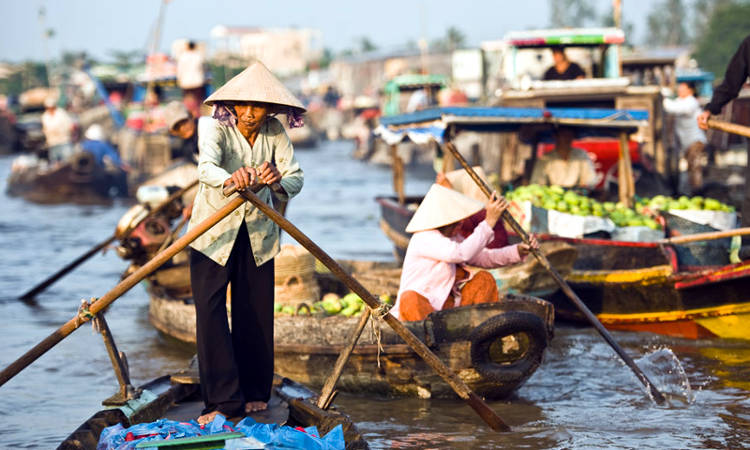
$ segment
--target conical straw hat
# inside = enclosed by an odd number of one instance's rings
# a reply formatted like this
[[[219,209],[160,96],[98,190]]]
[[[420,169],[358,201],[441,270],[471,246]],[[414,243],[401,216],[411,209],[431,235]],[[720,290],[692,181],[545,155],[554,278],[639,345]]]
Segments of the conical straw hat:
[[[474,214],[484,208],[484,204],[478,201],[464,195],[452,189],[447,188],[437,184],[433,184],[424,198],[422,202],[404,231],[411,233],[438,228],[464,219]]]
[[[231,79],[206,99],[204,103],[210,106],[216,102],[225,101],[231,101],[264,102],[297,108],[300,112],[305,112],[305,108],[299,100],[259,61],[255,61],[243,71]]]

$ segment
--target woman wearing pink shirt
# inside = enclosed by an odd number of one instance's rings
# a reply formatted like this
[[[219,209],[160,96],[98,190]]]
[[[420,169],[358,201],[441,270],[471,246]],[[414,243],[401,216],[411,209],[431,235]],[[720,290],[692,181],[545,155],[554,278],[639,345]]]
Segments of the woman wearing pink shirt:
[[[485,205],[451,189],[435,184],[430,189],[406,229],[407,232],[414,233],[408,246],[401,275],[399,295],[392,312],[403,321],[423,320],[430,312],[454,307],[498,301],[498,290],[495,280],[489,272],[481,270],[471,275],[462,265],[468,265],[486,268],[493,268],[519,262],[529,253],[529,245],[521,244],[492,249],[487,247],[494,238],[493,228],[509,204],[495,193],[486,205],[486,217],[468,237],[464,238],[457,233],[461,221],[483,209]],[[536,240],[532,236],[531,245],[538,247]]]

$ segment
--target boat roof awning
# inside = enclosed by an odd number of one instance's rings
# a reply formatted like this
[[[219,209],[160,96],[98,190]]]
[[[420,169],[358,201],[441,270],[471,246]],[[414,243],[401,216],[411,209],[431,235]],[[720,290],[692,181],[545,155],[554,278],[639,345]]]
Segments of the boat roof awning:
[[[516,31],[507,33],[505,39],[513,46],[519,48],[547,47],[560,45],[561,46],[596,46],[606,44],[624,44],[625,38],[623,30],[616,28],[566,28],[564,29],[554,29],[534,30]]]
[[[443,142],[447,130],[452,127],[459,130],[511,132],[525,129],[537,131],[531,134],[548,133],[556,127],[563,126],[575,128],[578,136],[614,136],[623,131],[631,133],[636,131],[638,127],[648,125],[648,112],[644,110],[627,110],[584,108],[526,108],[504,107],[446,107],[424,110],[412,113],[380,118],[380,124],[375,130],[375,134],[389,144],[394,144],[407,139],[419,144],[431,141]]]

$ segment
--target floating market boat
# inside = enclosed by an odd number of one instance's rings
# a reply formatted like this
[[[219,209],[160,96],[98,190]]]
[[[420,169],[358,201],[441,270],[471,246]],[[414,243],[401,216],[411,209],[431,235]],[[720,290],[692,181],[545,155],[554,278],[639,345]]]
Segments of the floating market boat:
[[[700,243],[695,246],[663,246],[657,243],[628,242],[588,239],[570,239],[548,236],[543,238],[561,240],[575,246],[580,256],[566,279],[572,288],[606,327],[615,330],[644,331],[692,339],[716,337],[734,339],[750,339],[750,262],[717,266],[683,267],[678,262],[678,252],[705,252],[707,245]],[[558,292],[547,298],[555,305],[558,318],[583,322],[583,317],[562,293]]]
[[[118,424],[126,428],[141,423],[148,423],[163,418],[183,422],[198,418],[204,405],[200,396],[200,385],[196,373],[185,372],[172,376],[160,377],[142,386],[137,397],[118,407],[112,407],[96,412],[61,443],[58,448],[62,450],[95,450],[103,429]],[[324,435],[338,425],[342,425],[346,449],[368,449],[368,445],[350,418],[345,414],[334,409],[324,411],[315,405],[316,394],[303,385],[288,379],[276,376],[272,388],[272,396],[267,410],[250,414],[257,422],[304,427],[315,426]],[[182,446],[174,448],[216,448],[214,447]]]
[[[543,354],[553,334],[554,310],[549,302],[530,296],[504,294],[498,303],[461,307],[433,313],[426,320],[405,323],[423,341],[478,394],[488,398],[506,397],[520,387],[534,372],[541,363]],[[377,333],[362,335],[337,385],[339,390],[345,391],[421,397],[454,397],[453,391],[384,323],[376,323]],[[321,386],[360,318],[338,315],[310,314],[310,308],[297,307],[303,314],[291,315],[277,314],[274,321],[275,369],[281,374],[313,386]],[[195,310],[192,300],[187,265],[178,265],[157,271],[149,280],[146,289],[150,296],[149,319],[153,326],[166,335],[187,343],[195,344]],[[364,262],[343,262],[343,266],[371,292],[378,295],[397,292],[399,269],[394,270],[392,265]],[[344,295],[348,290],[330,274],[316,274],[322,291]]]
[[[602,145],[601,137],[618,137],[621,146],[619,162],[613,166],[618,172],[617,186],[621,197],[632,196],[638,187],[626,181],[625,173],[632,173],[630,158],[637,155],[627,137],[646,122],[648,115],[647,111],[574,108],[454,107],[420,111],[415,113],[381,118],[381,124],[374,133],[393,148],[404,140],[423,142],[434,141],[440,145],[464,132],[513,132],[525,139],[535,150],[541,143],[550,140],[554,126],[565,126],[574,129],[577,135],[574,146],[584,148],[592,154],[594,160],[601,160],[600,152],[612,153],[610,148]],[[422,197],[405,197],[403,190],[403,166],[394,150],[393,155],[394,184],[397,195],[376,197],[381,209],[381,228],[394,244],[394,252],[398,260],[403,260],[410,235],[404,231]],[[531,169],[538,156],[537,151],[533,151],[522,178],[527,181],[531,175]],[[443,151],[444,164],[452,170],[452,160],[449,152]],[[616,180],[610,175],[611,182]]]
[[[104,166],[96,163],[95,157],[90,153],[81,151],[75,153],[65,161],[52,165],[33,156],[24,155],[17,158],[13,163],[7,186],[7,191],[9,195],[22,197],[27,200],[38,203],[51,204],[72,202],[77,203],[101,203],[110,201],[113,197],[123,197],[128,195],[126,174],[122,169],[112,166]]]

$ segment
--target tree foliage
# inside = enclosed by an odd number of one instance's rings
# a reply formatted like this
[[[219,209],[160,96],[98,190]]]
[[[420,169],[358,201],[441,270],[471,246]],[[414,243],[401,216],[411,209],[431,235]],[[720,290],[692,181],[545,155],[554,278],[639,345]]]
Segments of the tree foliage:
[[[554,28],[575,27],[583,27],[588,25],[597,20],[597,12],[591,0],[548,0],[549,6],[549,25]]]
[[[694,56],[701,67],[716,74],[717,78],[723,77],[727,65],[743,39],[750,34],[750,1],[729,1],[713,9],[703,33],[696,41],[696,49]]]
[[[652,4],[652,8],[647,18],[648,35],[647,36],[647,43],[652,46],[677,46],[689,44],[689,37],[685,26],[686,4],[681,0],[661,0]]]

